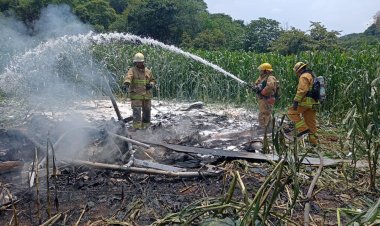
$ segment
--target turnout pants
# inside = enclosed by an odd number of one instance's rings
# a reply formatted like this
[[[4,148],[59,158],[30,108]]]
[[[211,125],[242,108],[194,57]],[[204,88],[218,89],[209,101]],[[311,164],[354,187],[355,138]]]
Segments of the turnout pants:
[[[258,100],[259,108],[259,113],[258,117],[259,125],[261,128],[264,128],[268,126],[272,119],[273,105],[268,103],[266,99],[262,98]]]
[[[311,144],[316,144],[318,143],[318,139],[316,135],[317,129],[316,115],[316,111],[315,110],[311,108],[307,108],[302,106],[298,106],[297,110],[294,110],[293,107],[289,107],[288,110],[288,115],[289,119],[295,123],[296,131],[297,129],[298,134],[308,132],[308,138]]]
[[[131,105],[133,113],[133,128],[138,129],[146,128],[149,127],[151,120],[151,100],[132,100],[131,103]]]

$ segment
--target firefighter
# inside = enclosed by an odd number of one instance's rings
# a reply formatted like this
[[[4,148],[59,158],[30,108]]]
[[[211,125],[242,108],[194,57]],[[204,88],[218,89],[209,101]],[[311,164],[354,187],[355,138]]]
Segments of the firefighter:
[[[288,116],[290,120],[294,122],[297,132],[297,136],[299,137],[305,134],[308,134],[308,139],[310,143],[314,146],[318,144],[318,139],[316,135],[317,130],[316,115],[316,109],[319,103],[319,101],[312,98],[310,95],[313,85],[313,80],[314,78],[313,73],[307,66],[304,62],[297,62],[294,67],[293,70],[296,74],[298,78],[298,82],[297,91],[293,101],[293,105],[288,108]]]
[[[268,63],[263,63],[258,67],[259,73],[259,77],[255,80],[254,90],[257,94],[259,109],[259,114],[258,118],[259,124],[259,128],[267,131],[271,129],[269,125],[271,121],[273,109],[275,101],[275,96],[278,85],[278,81],[275,77],[273,73],[272,66]]]
[[[131,106],[133,113],[133,129],[141,129],[148,128],[150,124],[151,120],[151,110],[152,88],[155,86],[156,82],[153,77],[152,71],[145,67],[144,62],[144,55],[141,53],[136,53],[133,58],[133,62],[134,66],[130,68],[124,78],[124,86],[127,92],[129,92],[129,96],[131,100]]]

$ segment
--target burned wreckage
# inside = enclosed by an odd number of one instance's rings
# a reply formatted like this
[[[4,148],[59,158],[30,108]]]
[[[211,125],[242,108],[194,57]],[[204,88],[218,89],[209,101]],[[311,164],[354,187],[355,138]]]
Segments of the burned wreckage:
[[[40,207],[49,203],[48,196],[55,196],[54,201],[56,211],[68,211],[75,203],[92,207],[95,203],[113,202],[108,194],[116,193],[123,196],[140,192],[142,183],[161,193],[173,187],[186,184],[183,180],[187,178],[193,183],[205,180],[209,190],[218,193],[219,189],[211,188],[215,181],[219,181],[224,169],[218,166],[221,160],[242,158],[265,160],[273,157],[254,152],[261,149],[262,144],[248,122],[254,122],[254,116],[248,113],[240,114],[239,110],[231,111],[224,109],[206,109],[203,103],[184,104],[154,103],[152,125],[149,129],[132,132],[128,131],[131,118],[122,118],[120,111],[128,115],[128,103],[111,104],[105,99],[86,104],[75,111],[89,117],[85,123],[75,115],[32,114],[19,126],[11,128],[2,128],[0,132],[0,173],[1,183],[0,204],[1,214],[10,217],[12,206],[17,202],[22,202],[28,207],[36,205],[36,194],[41,200]],[[39,223],[36,219],[37,212],[32,208],[28,214],[32,224]],[[186,202],[175,201],[175,208],[181,208],[195,197],[189,196]],[[114,109],[119,119],[107,119],[107,115],[113,114]],[[194,189],[187,185],[183,191],[184,196]],[[152,222],[151,215],[144,223]],[[34,193],[37,187],[40,194]],[[167,209],[161,213],[168,213]],[[155,182],[145,182],[151,180]]]
[[[13,208],[16,204],[22,215],[18,220],[32,224],[38,224],[55,217],[65,224],[73,224],[77,222],[97,221],[101,218],[108,218],[132,221],[142,225],[149,224],[166,215],[180,210],[194,201],[204,197],[222,195],[227,185],[223,182],[228,169],[225,163],[235,160],[244,159],[252,162],[277,161],[278,155],[262,153],[263,143],[263,135],[254,130],[257,116],[242,108],[234,108],[215,106],[206,106],[200,102],[190,104],[162,102],[152,102],[152,126],[146,130],[129,131],[131,118],[108,119],[115,109],[121,114],[130,115],[130,109],[127,103],[119,103],[119,107],[112,106],[107,99],[85,103],[75,110],[76,114],[58,114],[32,115],[22,124],[13,128],[3,128],[0,132],[0,167],[1,189],[0,196],[1,224],[15,219]],[[270,173],[258,163],[256,168],[251,170],[257,177],[250,178],[248,182],[252,188],[259,187],[260,179]],[[305,158],[305,164],[319,164],[319,158]],[[86,116],[87,121],[79,120],[78,114]],[[324,165],[335,164],[326,159]]]

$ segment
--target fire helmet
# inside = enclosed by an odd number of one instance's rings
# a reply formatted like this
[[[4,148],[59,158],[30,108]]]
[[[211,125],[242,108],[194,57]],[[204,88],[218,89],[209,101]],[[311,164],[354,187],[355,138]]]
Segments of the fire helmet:
[[[297,73],[303,68],[307,66],[308,65],[303,62],[297,62],[294,67],[293,70],[296,74]]]
[[[258,70],[263,71],[272,71],[272,66],[268,63],[265,63],[261,64],[258,68]]]
[[[133,58],[133,61],[134,63],[139,62],[144,62],[144,55],[141,53],[139,52],[135,54]]]

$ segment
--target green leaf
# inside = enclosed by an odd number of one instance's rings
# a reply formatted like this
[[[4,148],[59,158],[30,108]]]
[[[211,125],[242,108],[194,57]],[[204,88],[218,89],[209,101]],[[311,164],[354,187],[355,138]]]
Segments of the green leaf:
[[[380,214],[380,198],[379,198],[376,204],[371,207],[363,217],[363,223],[373,223]]]
[[[371,86],[374,87],[379,84],[380,84],[380,77],[375,79],[371,82]]]
[[[346,124],[348,121],[349,120],[353,119],[352,118],[353,113],[357,111],[356,110],[355,105],[354,107],[350,109],[350,110],[347,114],[344,120],[343,119],[343,124]]]

